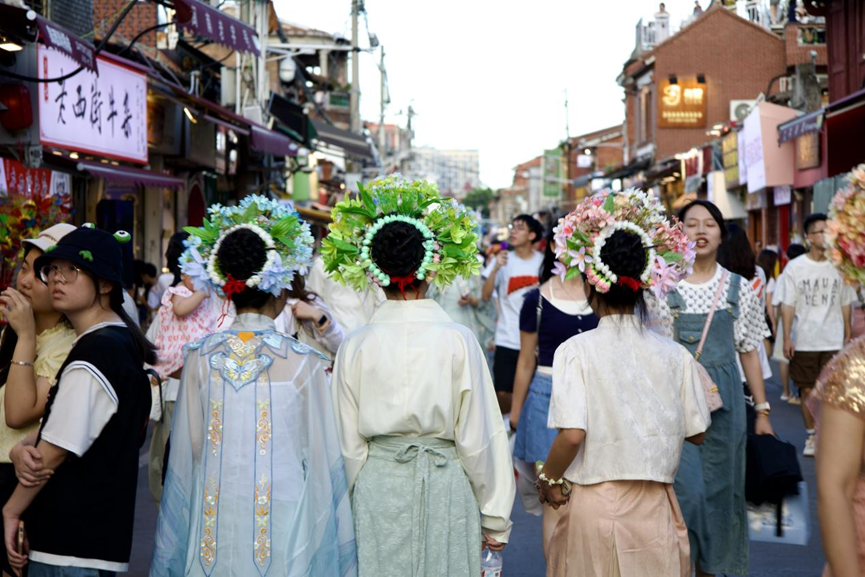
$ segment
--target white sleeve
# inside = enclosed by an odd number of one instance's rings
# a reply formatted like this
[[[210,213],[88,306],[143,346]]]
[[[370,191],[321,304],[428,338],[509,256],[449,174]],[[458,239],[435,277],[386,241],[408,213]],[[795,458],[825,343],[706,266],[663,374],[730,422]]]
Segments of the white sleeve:
[[[80,457],[84,455],[98,437],[112,416],[117,412],[118,402],[116,395],[110,383],[96,371],[83,364],[71,364],[62,374],[48,420],[44,424],[41,434],[43,440],[69,451]]]
[[[552,391],[548,419],[548,428],[563,429],[579,429],[586,430],[588,418],[586,384],[584,380],[579,360],[566,342],[558,348],[554,356]]]
[[[494,268],[496,263],[495,258],[481,271],[481,277],[485,279],[489,278]]]
[[[794,268],[788,265],[783,274],[783,282],[780,300],[781,304],[795,307],[797,298],[795,272]]]
[[[842,281],[841,296],[841,306],[849,306],[856,302],[857,302],[858,298],[855,289],[844,281]]]

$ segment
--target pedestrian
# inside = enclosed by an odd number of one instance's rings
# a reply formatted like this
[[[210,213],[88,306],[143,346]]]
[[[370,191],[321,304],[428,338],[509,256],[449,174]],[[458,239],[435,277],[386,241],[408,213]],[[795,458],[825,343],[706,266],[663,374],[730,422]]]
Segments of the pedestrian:
[[[809,252],[789,263],[784,272],[784,291],[782,303],[784,355],[790,362],[790,376],[800,392],[802,414],[806,432],[806,441],[802,456],[813,457],[815,453],[814,420],[806,402],[820,372],[827,363],[849,341],[851,330],[851,306],[855,299],[855,291],[843,281],[841,275],[828,259],[825,238],[827,216],[822,213],[814,213],[806,218],[803,225],[809,244]]]
[[[648,299],[650,312],[666,336],[674,338],[695,354],[710,315],[714,311],[699,361],[707,371],[719,390],[724,407],[713,414],[711,427],[701,448],[685,445],[674,487],[689,531],[692,561],[696,566],[698,577],[723,573],[748,574],[749,559],[748,528],[745,499],[746,413],[737,358],[741,363],[755,402],[756,434],[773,434],[758,351],[768,333],[762,306],[747,280],[726,270],[717,263],[717,252],[727,233],[724,220],[719,209],[709,201],[697,200],[685,206],[678,214],[685,231],[693,244],[696,256],[693,272],[663,299]]]
[[[766,311],[766,320],[772,335],[764,340],[764,344],[767,356],[772,354],[776,336],[777,325],[774,308],[772,304],[773,296],[776,290],[777,283],[775,275],[775,272],[778,261],[778,254],[774,250],[764,249],[757,255],[757,265],[767,280],[761,299]]]
[[[699,0],[695,0],[694,5],[693,14],[694,16],[698,16],[702,14],[703,13],[703,9],[700,4]]]
[[[595,328],[599,322],[586,298],[581,274],[574,274],[564,281],[561,274],[554,274],[557,261],[555,250],[557,229],[552,227],[547,235],[542,269],[539,273],[541,286],[527,294],[521,311],[520,322],[521,347],[514,383],[514,395],[510,418],[511,430],[516,431],[514,454],[515,464],[521,475],[532,487],[527,496],[535,500],[534,481],[534,464],[545,459],[558,431],[547,427],[553,376],[553,357],[559,346],[573,336]],[[555,510],[549,507],[542,507],[544,555],[549,560],[549,542],[557,522],[566,511],[565,506]]]
[[[299,272],[293,279],[289,292],[289,298],[285,308],[275,321],[277,331],[287,334],[310,346],[332,358],[336,353],[345,336],[343,329],[333,316],[332,312],[322,298],[313,292],[307,290],[305,280]]]
[[[9,499],[18,483],[9,453],[16,445],[38,429],[50,388],[56,380],[57,374],[73,345],[75,333],[65,316],[54,308],[50,291],[39,279],[34,267],[35,260],[67,233],[76,229],[72,225],[60,223],[41,232],[35,238],[23,240],[24,256],[15,286],[0,293],[0,301],[7,324],[0,340],[0,423],[0,500],[4,503]],[[14,572],[9,564],[4,546],[0,555],[0,569],[10,576]]]
[[[236,306],[237,315],[231,327],[188,345],[172,429],[170,452],[150,571],[151,577],[312,575],[326,577],[354,575],[356,562],[350,509],[327,376],[328,360],[311,348],[275,330],[274,319],[284,310],[294,276],[310,264],[312,239],[309,226],[280,204],[254,194],[244,199],[237,208],[210,207],[209,226],[192,231],[193,240],[181,261],[196,285],[222,291]],[[196,271],[189,263],[203,264]]]
[[[367,209],[359,214],[347,200],[335,206],[333,233],[350,245],[324,245],[326,270],[361,291],[372,281],[383,286],[387,298],[367,326],[355,331],[344,341],[335,360],[332,389],[355,519],[360,577],[441,577],[475,577],[481,573],[481,546],[503,550],[511,529],[510,514],[516,493],[508,439],[482,349],[469,329],[452,321],[435,301],[425,297],[432,282],[442,289],[459,275],[465,278],[479,271],[473,213],[442,199],[434,185],[421,181],[408,182],[392,177],[372,182],[360,192]],[[356,255],[361,254],[361,268],[355,269]]]
[[[865,568],[865,480],[861,473],[865,464],[865,404],[865,338],[860,337],[846,346],[822,371],[808,403],[816,419],[818,455],[816,464],[819,514],[823,545],[827,563],[825,577],[860,576]],[[865,264],[862,249],[865,244],[865,168],[864,164],[853,170],[847,186],[835,196],[830,206],[827,240],[829,258],[847,283],[855,285],[865,281]]]
[[[498,301],[498,319],[495,336],[494,379],[498,400],[502,415],[507,415],[511,409],[514,378],[520,351],[519,317],[526,294],[538,284],[538,273],[543,262],[543,254],[534,250],[534,244],[544,235],[540,223],[531,216],[524,214],[514,218],[509,226],[508,250],[499,250],[494,261],[481,273],[484,280],[481,297],[487,302],[496,292]]]
[[[568,339],[556,350],[549,424],[559,430],[538,477],[539,500],[556,509],[567,503],[567,511],[555,527],[550,546],[549,577],[580,575],[640,575],[688,577],[691,573],[688,533],[672,486],[685,440],[700,445],[711,418],[695,360],[684,347],[644,328],[644,293],[652,288],[661,295],[687,274],[694,257],[682,228],[668,224],[658,200],[633,189],[587,199],[559,225],[555,246],[568,271],[584,275],[586,297],[600,320],[597,328]]]
[[[486,331],[480,318],[482,306],[486,304],[481,298],[481,285],[479,276],[475,276],[468,279],[457,278],[454,283],[442,289],[431,288],[431,297],[437,302],[453,321],[469,328],[482,345]]]
[[[775,336],[776,334],[772,357],[779,365],[779,376],[783,389],[781,400],[793,405],[799,405],[801,401],[795,392],[791,391],[789,383],[789,360],[784,356],[783,343],[783,316],[781,312],[781,306],[783,299],[784,284],[783,280],[784,272],[782,269],[775,285],[775,290],[772,296],[771,303],[776,323]],[[788,262],[805,254],[807,250],[803,245],[796,243],[791,243],[785,253]],[[791,335],[795,335],[795,330],[791,330]]]
[[[128,233],[112,234],[84,226],[68,233],[33,263],[52,295],[54,309],[64,314],[78,334],[74,346],[58,372],[60,378],[50,392],[39,431],[21,442],[13,451],[27,451],[42,464],[42,481],[36,484],[25,482],[27,471],[17,471],[20,482],[3,509],[5,543],[11,566],[20,570],[29,561],[29,576],[36,577],[69,575],[71,566],[80,573],[109,575],[127,571],[132,543],[140,447],[144,439],[150,404],[148,380],[142,365],[156,361],[154,348],[123,310],[121,241],[129,241]],[[22,554],[18,529],[23,518],[28,546]]]

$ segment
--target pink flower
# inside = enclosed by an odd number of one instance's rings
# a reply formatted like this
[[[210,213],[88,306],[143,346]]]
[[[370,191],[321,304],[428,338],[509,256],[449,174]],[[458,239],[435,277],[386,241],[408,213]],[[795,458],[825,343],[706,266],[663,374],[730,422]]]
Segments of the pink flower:
[[[586,264],[593,263],[593,258],[587,254],[584,246],[579,251],[569,250],[568,254],[571,258],[570,265],[578,267],[581,272],[584,273],[586,268]]]
[[[652,284],[652,288],[655,295],[658,300],[663,300],[667,293],[676,288],[679,280],[679,274],[677,273],[675,265],[668,265],[662,257],[656,256],[655,263],[652,273],[653,277]]]
[[[564,281],[565,276],[568,270],[566,266],[560,261],[556,261],[552,271],[553,275],[557,275]]]

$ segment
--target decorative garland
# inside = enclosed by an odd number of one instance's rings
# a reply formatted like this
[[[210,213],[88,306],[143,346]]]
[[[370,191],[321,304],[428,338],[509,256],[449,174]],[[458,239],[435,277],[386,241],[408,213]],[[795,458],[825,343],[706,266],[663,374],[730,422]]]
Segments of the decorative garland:
[[[186,249],[180,258],[181,271],[192,278],[194,287],[198,290],[214,291],[223,296],[227,296],[228,287],[233,295],[247,288],[253,288],[278,296],[284,288],[290,288],[296,273],[305,274],[311,264],[313,240],[309,225],[301,220],[299,215],[284,205],[260,195],[253,195],[243,198],[237,207],[226,207],[216,204],[207,209],[210,219],[204,219],[203,227],[187,227],[183,229],[191,234],[184,242]],[[217,255],[223,241],[230,234],[241,229],[246,229],[255,233],[265,245],[267,256],[263,266],[247,279],[236,279],[220,271]]]
[[[848,283],[854,285],[865,284],[865,164],[860,164],[852,170],[848,178],[847,186],[836,194],[831,202],[827,227],[827,243],[830,249],[828,256]]]
[[[598,292],[607,293],[615,283],[636,290],[651,289],[660,300],[691,272],[696,255],[693,242],[689,240],[675,216],[668,221],[663,207],[656,198],[636,189],[629,189],[620,193],[606,190],[586,199],[572,212],[560,220],[555,230],[555,252],[558,259],[554,272],[566,280],[578,274],[585,274],[587,280]],[[601,252],[607,240],[617,231],[626,231],[639,237],[646,252],[646,263],[638,279],[617,276],[601,258]]]
[[[386,178],[374,180],[365,186],[360,183],[358,197],[337,203],[332,212],[333,221],[329,228],[329,235],[322,242],[321,253],[326,272],[335,280],[358,291],[363,291],[374,285],[385,286],[396,283],[402,286],[415,279],[427,281],[442,289],[454,282],[458,275],[466,278],[479,273],[480,263],[477,259],[477,223],[472,213],[455,201],[442,198],[435,185],[424,181],[409,181],[396,174]],[[416,227],[424,237],[424,256],[417,270],[408,277],[393,277],[379,267],[373,259],[371,248],[374,237],[386,224],[397,221],[404,222]]]

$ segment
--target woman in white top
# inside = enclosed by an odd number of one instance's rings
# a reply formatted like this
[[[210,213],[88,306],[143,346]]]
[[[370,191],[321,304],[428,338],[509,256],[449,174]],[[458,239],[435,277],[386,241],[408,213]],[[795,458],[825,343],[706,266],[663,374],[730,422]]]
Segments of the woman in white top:
[[[619,279],[602,294],[592,282],[585,282],[587,300],[600,319],[597,329],[570,338],[555,353],[549,426],[560,429],[542,469],[538,485],[541,501],[557,508],[570,500],[567,512],[555,528],[550,546],[548,576],[595,575],[649,575],[663,577],[690,575],[688,533],[672,486],[685,440],[700,445],[711,420],[694,359],[685,348],[646,329],[636,312],[644,311],[643,284],[644,272],[651,261],[645,239],[630,230],[615,230],[593,257]]]
[[[344,231],[333,227],[323,247],[327,269],[341,275],[352,272],[355,260],[342,260],[339,250],[361,255],[360,260],[383,285],[387,299],[375,312],[368,325],[352,332],[344,341],[335,360],[332,390],[354,514],[360,576],[478,577],[482,545],[502,550],[511,530],[510,515],[516,492],[508,441],[483,351],[471,330],[452,321],[436,301],[426,298],[430,271],[436,270],[439,288],[457,267],[463,276],[477,269],[473,233],[459,234],[475,224],[459,209],[447,204],[427,214],[423,207],[444,202],[430,184],[389,179],[371,184],[371,194],[364,189],[364,221]],[[354,206],[345,202],[334,208],[334,223],[346,223]],[[358,243],[353,252],[346,244],[327,246],[338,235]],[[376,211],[399,206],[397,217]],[[354,286],[366,284],[366,275],[348,281]],[[441,255],[449,255],[455,260],[444,263]]]

